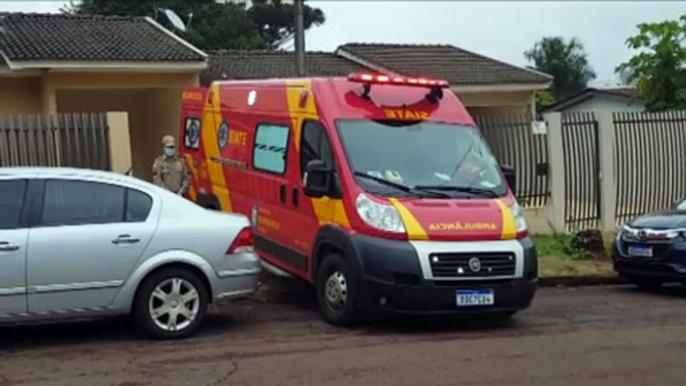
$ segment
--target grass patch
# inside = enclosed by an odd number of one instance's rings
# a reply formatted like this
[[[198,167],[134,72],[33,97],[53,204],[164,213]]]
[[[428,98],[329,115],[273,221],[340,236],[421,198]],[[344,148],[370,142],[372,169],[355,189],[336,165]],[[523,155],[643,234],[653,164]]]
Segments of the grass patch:
[[[537,249],[539,258],[539,275],[543,277],[566,276],[579,276],[612,275],[613,271],[609,252],[611,247],[611,239],[605,240],[606,248],[606,254],[604,257],[589,259],[582,250],[575,247],[572,241],[574,236],[561,234],[559,235],[536,235],[532,237]]]

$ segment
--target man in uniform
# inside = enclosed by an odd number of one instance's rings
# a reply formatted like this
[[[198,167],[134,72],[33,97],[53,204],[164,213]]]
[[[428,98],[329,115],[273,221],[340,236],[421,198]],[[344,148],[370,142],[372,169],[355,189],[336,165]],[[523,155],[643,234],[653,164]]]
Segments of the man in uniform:
[[[164,150],[164,154],[156,159],[153,166],[153,181],[155,184],[181,196],[187,194],[191,184],[191,176],[185,158],[177,156],[176,151],[175,140],[173,136],[169,135],[165,135],[162,140]]]

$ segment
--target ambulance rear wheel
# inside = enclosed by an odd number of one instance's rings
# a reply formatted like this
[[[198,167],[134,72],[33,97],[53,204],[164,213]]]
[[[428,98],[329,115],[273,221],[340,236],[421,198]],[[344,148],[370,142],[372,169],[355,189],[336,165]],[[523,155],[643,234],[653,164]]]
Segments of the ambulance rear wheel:
[[[351,326],[356,320],[359,313],[357,306],[356,297],[357,292],[356,283],[351,267],[344,257],[339,254],[330,254],[324,258],[318,273],[316,289],[318,302],[321,314],[328,323],[338,326]]]

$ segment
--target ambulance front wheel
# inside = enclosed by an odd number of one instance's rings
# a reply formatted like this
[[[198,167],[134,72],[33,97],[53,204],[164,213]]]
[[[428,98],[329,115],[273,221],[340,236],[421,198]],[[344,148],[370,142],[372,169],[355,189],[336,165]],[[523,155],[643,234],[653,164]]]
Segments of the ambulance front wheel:
[[[342,255],[335,253],[326,256],[323,261],[318,272],[316,289],[318,302],[321,314],[328,323],[338,326],[351,326],[356,320],[359,313],[356,300],[357,292],[357,283],[350,265]]]

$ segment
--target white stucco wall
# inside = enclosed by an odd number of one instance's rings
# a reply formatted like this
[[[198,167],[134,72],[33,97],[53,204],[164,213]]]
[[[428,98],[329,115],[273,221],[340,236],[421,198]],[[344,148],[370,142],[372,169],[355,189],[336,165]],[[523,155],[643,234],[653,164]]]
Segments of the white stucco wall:
[[[623,112],[640,112],[645,110],[644,106],[641,102],[627,99],[627,98],[604,95],[597,95],[592,98],[575,105],[564,109],[562,112],[578,112],[603,111],[601,110],[616,112],[622,111]]]

